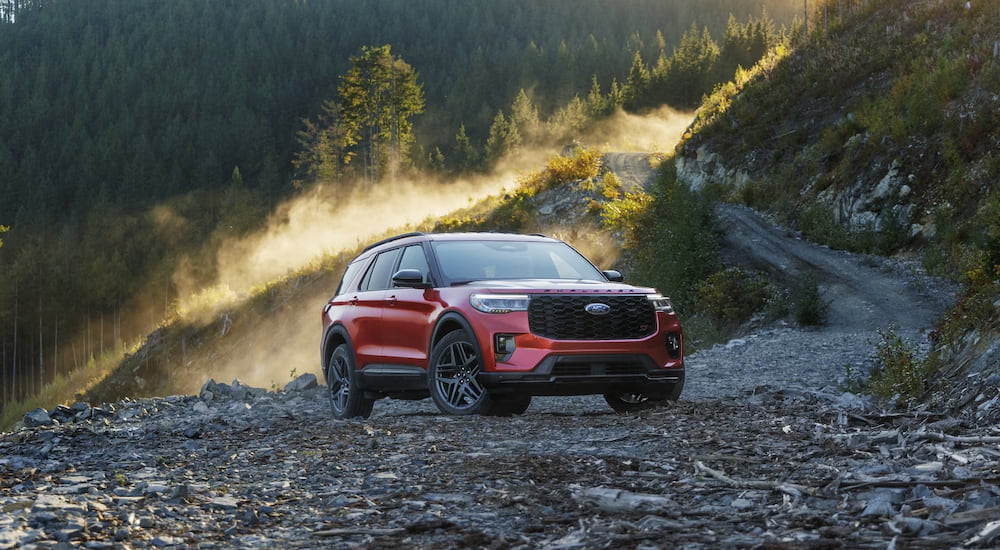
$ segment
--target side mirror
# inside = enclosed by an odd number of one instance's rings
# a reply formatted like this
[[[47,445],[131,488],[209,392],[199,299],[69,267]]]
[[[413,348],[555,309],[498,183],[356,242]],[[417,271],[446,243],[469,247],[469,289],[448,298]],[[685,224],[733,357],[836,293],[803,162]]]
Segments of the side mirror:
[[[622,273],[618,271],[614,270],[606,270],[602,272],[603,274],[609,282],[624,282],[624,277]]]
[[[430,284],[425,282],[423,273],[419,270],[415,269],[402,269],[395,273],[392,278],[393,285],[398,287],[411,288],[431,288]]]

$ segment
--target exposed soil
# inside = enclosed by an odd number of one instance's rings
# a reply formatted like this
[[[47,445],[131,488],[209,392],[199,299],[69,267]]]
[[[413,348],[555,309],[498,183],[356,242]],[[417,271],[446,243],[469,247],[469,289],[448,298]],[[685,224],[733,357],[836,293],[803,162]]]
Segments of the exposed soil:
[[[688,385],[680,402],[632,415],[615,415],[600,397],[536,399],[525,415],[510,418],[442,416],[430,402],[379,401],[368,421],[336,421],[329,415],[323,390],[306,374],[278,393],[234,384],[207,384],[200,394],[37,412],[28,423],[39,425],[0,436],[0,549],[85,546],[93,548],[316,548],[759,548],[766,549],[995,547],[1000,541],[1000,430],[982,420],[992,416],[996,398],[956,417],[925,411],[887,412],[862,396],[843,393],[836,385],[846,366],[870,362],[874,330],[894,323],[902,336],[918,341],[951,297],[950,288],[902,262],[859,257],[815,246],[737,206],[720,211],[733,256],[788,279],[807,269],[815,275],[831,308],[828,325],[811,330],[776,324],[688,357]],[[615,167],[643,183],[643,162]]]

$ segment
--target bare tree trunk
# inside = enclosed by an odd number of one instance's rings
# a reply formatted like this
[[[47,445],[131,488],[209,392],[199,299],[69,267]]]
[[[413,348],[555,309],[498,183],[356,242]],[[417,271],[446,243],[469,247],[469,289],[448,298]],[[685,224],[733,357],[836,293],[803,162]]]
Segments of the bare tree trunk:
[[[39,378],[38,390],[39,394],[45,383],[45,374],[44,351],[43,328],[42,299],[40,295],[39,300],[39,335],[38,333],[39,341]]]
[[[56,317],[55,325],[54,336],[53,340],[54,344],[53,363],[54,367],[54,375],[58,375],[60,370],[58,360],[59,359],[58,352],[58,317]]]
[[[2,384],[2,390],[0,390],[0,401],[8,402],[7,374],[6,351],[6,340],[5,336],[0,336],[0,348],[2,348],[2,354],[0,354],[0,384]]]
[[[18,338],[17,330],[19,321],[18,314],[19,297],[18,294],[18,286],[15,285],[14,325],[13,338],[12,371],[12,384],[15,389],[12,393],[12,401],[17,401],[17,391],[16,391],[18,380],[17,372],[18,348],[17,350]]]

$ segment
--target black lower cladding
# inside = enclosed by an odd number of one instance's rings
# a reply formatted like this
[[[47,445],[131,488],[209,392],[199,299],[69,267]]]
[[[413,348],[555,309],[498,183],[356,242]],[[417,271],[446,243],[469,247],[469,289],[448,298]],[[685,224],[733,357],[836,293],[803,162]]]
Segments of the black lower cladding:
[[[361,372],[361,384],[363,388],[384,391],[424,390],[427,386],[427,371],[419,367],[398,365],[383,365],[375,364],[364,367]]]
[[[572,395],[599,394],[614,391],[667,395],[676,385],[684,381],[684,368],[662,369],[648,355],[577,355],[551,356],[530,372],[485,372],[478,375],[479,382],[492,391],[499,392],[507,391],[537,395]]]

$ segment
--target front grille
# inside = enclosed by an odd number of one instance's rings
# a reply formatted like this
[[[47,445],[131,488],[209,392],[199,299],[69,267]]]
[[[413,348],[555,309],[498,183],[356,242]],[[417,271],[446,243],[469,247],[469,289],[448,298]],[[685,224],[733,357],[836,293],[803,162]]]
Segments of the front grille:
[[[532,295],[527,315],[532,334],[555,340],[608,340],[641,339],[652,334],[656,327],[655,310],[646,295]],[[585,308],[594,303],[609,305],[611,310],[605,315],[595,315],[587,312]]]

